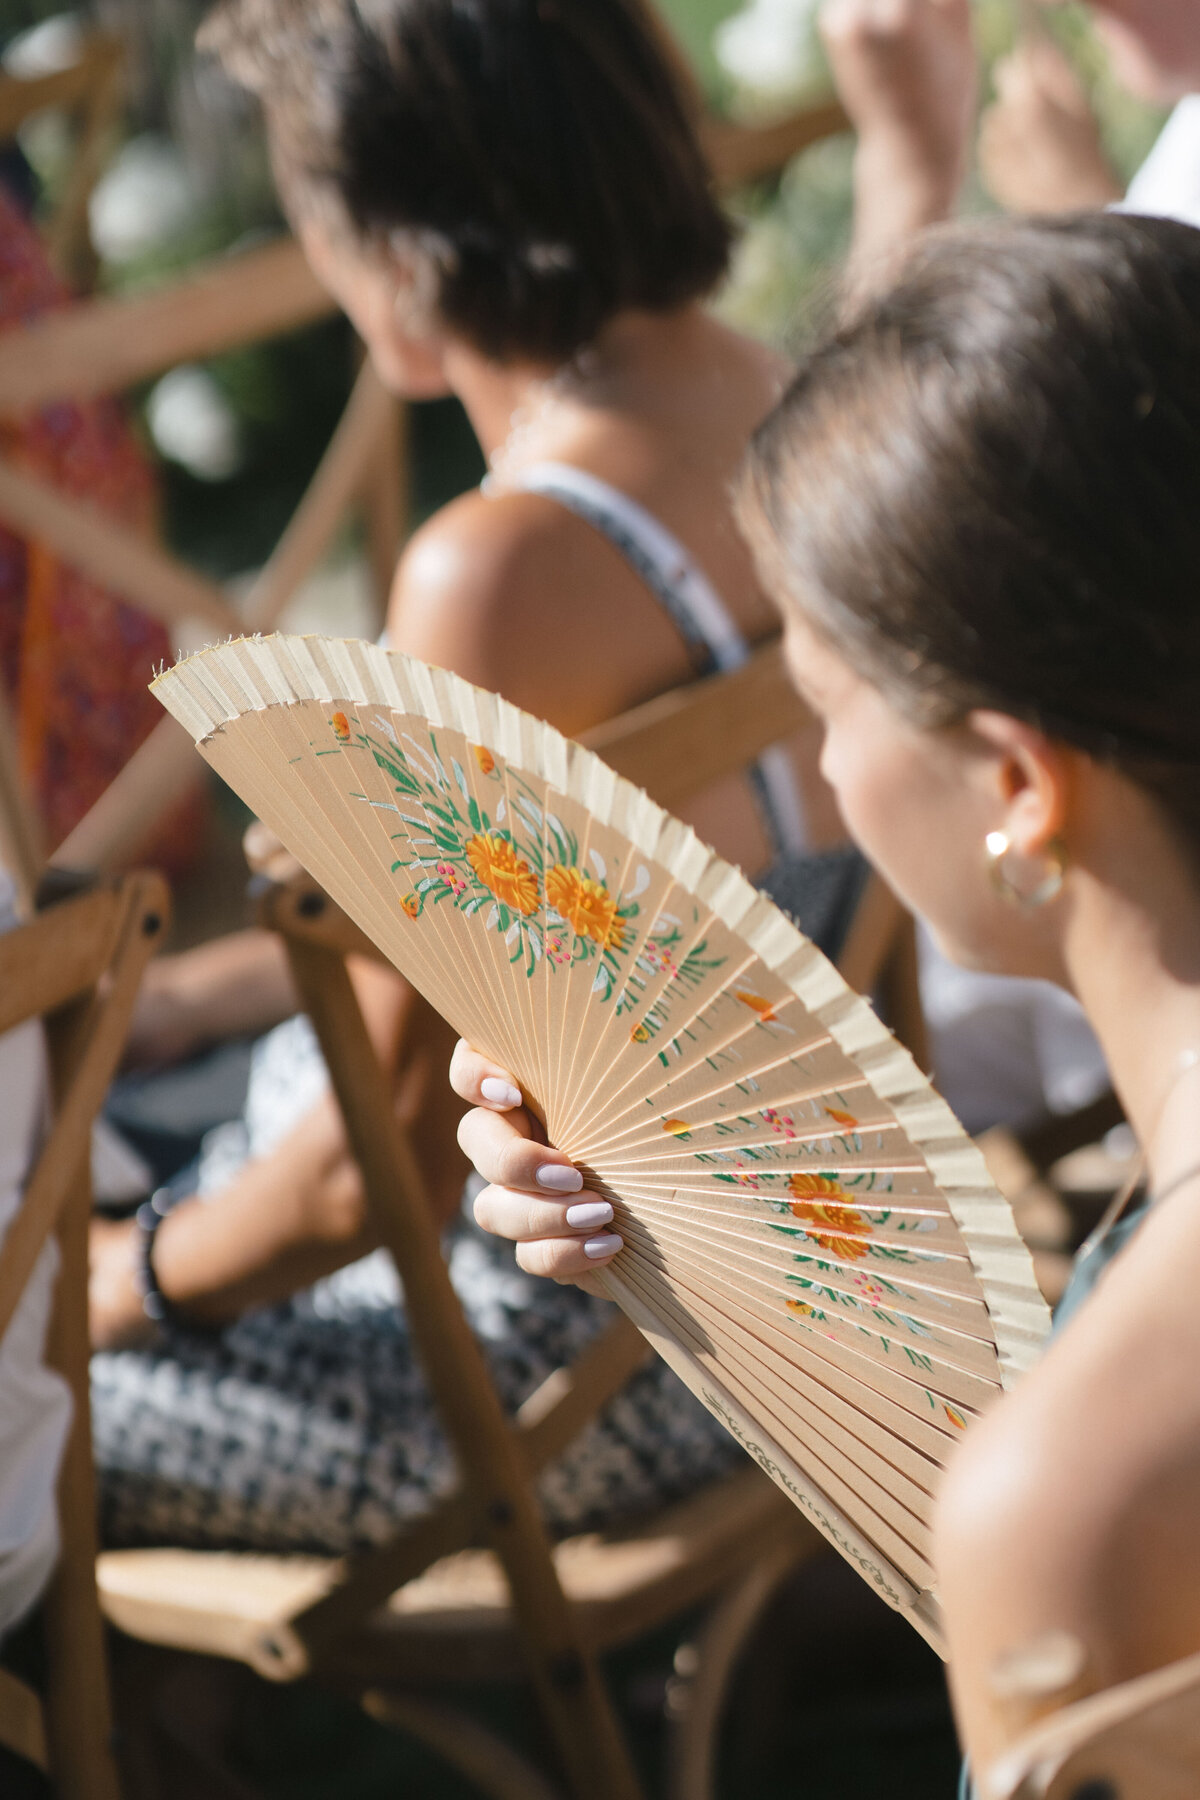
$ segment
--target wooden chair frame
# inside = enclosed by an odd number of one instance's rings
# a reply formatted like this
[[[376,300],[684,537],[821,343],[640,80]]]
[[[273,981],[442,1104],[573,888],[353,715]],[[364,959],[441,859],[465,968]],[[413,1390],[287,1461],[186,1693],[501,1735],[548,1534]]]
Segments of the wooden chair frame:
[[[118,1778],[110,1747],[111,1721],[102,1624],[95,1583],[96,1529],[89,1418],[87,1306],[91,1128],[120,1057],[143,969],[162,938],[169,910],[165,884],[156,875],[136,874],[61,903],[0,938],[0,1034],[35,1016],[45,1020],[54,1095],[53,1123],[26,1185],[23,1202],[0,1250],[0,1337],[6,1331],[46,1241],[57,1234],[61,1256],[50,1343],[51,1359],[70,1384],[75,1410],[59,1482],[61,1558],[44,1603],[48,1686],[43,1697],[7,1670],[0,1670],[0,1741],[51,1775],[61,1800],[119,1800]]]

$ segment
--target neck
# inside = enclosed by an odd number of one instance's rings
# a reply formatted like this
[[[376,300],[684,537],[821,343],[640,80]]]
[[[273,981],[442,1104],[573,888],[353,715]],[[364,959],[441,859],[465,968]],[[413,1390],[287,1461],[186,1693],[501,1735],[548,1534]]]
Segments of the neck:
[[[486,458],[491,461],[507,449],[514,465],[560,449],[582,422],[582,416],[601,408],[622,410],[643,402],[663,378],[669,379],[682,360],[690,366],[704,352],[696,336],[722,330],[694,305],[669,313],[626,312],[609,321],[591,345],[561,366],[531,361],[495,362],[462,340],[454,340],[445,352],[444,367],[447,381],[464,406]],[[519,453],[513,444],[514,424],[521,429]]]
[[[1124,833],[1119,863],[1102,873],[1093,868],[1077,870],[1064,937],[1064,957],[1069,978],[1103,1045],[1115,1087],[1149,1162],[1151,1187],[1159,1187],[1200,1152],[1200,1061],[1192,1058],[1200,1049],[1200,888],[1186,856],[1156,819],[1139,842]]]
[[[444,363],[447,382],[464,407],[486,460],[491,461],[509,437],[514,417],[534,408],[555,380],[556,372],[551,366],[532,363],[500,363],[491,361],[467,344],[456,342],[446,353]]]

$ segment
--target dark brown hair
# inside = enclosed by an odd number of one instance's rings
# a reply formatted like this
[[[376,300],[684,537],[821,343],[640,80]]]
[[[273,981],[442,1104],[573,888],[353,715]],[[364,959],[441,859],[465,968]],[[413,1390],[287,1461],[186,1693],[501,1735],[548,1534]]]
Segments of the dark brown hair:
[[[433,271],[433,305],[440,320],[491,356],[564,360],[589,342],[610,317],[627,306],[665,311],[709,292],[725,270],[731,238],[682,99],[639,0],[223,0],[202,28],[200,44],[217,52],[233,76],[262,96],[286,200],[297,207],[334,201],[362,239],[394,248],[400,241]]]
[[[1200,846],[1200,232],[1174,223],[1111,214],[1013,222],[936,232],[913,249],[891,286],[807,356],[790,390],[756,435],[743,478],[739,512],[772,591],[806,615],[852,664],[923,723],[952,723],[974,707],[998,708],[1115,765],[1155,794],[1194,846]]]

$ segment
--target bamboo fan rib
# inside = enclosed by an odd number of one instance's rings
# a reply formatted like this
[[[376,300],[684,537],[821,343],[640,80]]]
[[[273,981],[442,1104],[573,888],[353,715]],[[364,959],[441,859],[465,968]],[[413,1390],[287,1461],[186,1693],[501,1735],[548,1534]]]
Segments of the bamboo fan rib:
[[[204,756],[455,1028],[517,1075],[557,1143],[612,1201],[626,1246],[605,1278],[608,1289],[686,1382],[874,1586],[936,1644],[939,1632],[930,1553],[930,1512],[944,1460],[968,1422],[1036,1356],[1049,1322],[1026,1251],[977,1151],[918,1068],[827,961],[742,875],[593,755],[502,700],[443,672],[360,642],[276,636],[229,643],[185,660],[154,683],[158,698],[195,737]]]

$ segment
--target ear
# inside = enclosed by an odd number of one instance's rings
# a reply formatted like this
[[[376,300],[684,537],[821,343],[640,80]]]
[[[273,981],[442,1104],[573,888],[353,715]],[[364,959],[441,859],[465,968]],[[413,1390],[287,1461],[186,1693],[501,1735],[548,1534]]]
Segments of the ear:
[[[1071,751],[1026,723],[1000,712],[977,710],[970,713],[966,725],[987,750],[990,767],[989,780],[995,783],[995,798],[1002,815],[997,822],[1017,853],[1033,857],[1043,852],[1052,841],[1063,834],[1070,810],[1074,758]]]

